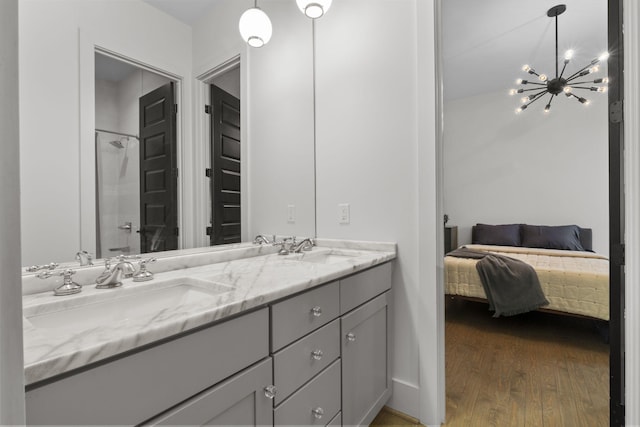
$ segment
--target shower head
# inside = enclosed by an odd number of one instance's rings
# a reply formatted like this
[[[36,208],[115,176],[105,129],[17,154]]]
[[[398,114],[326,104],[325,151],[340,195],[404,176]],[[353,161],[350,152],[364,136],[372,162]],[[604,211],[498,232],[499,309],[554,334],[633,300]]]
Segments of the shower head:
[[[114,141],[109,141],[109,145],[110,144],[115,147],[120,149],[124,148],[122,141],[118,140],[112,140]]]

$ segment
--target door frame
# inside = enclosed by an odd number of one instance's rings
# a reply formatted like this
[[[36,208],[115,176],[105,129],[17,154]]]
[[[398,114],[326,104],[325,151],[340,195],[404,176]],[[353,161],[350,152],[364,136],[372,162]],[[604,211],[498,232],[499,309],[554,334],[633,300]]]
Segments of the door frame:
[[[611,54],[608,63],[608,74],[610,79],[608,100],[609,108],[608,134],[609,158],[609,285],[609,310],[610,314],[609,327],[609,339],[610,355],[609,359],[610,397],[610,425],[623,425],[625,418],[624,410],[625,386],[625,343],[624,334],[626,327],[624,320],[625,302],[625,283],[624,252],[625,230],[624,215],[625,211],[624,178],[625,169],[624,158],[625,137],[624,132],[625,122],[622,116],[616,118],[612,107],[624,99],[624,70],[625,66],[624,47],[625,42],[622,30],[623,10],[622,0],[608,0],[607,30],[608,34],[608,50]]]
[[[211,156],[209,144],[210,138],[210,116],[205,113],[204,106],[210,104],[210,91],[209,86],[215,78],[236,67],[240,67],[240,100],[241,122],[241,178],[241,206],[246,207],[241,210],[241,241],[248,241],[251,234],[249,228],[250,213],[249,204],[249,177],[250,173],[248,147],[250,140],[248,109],[248,77],[246,63],[246,52],[240,52],[198,75],[195,80],[194,112],[194,124],[195,128],[194,139],[204,143],[196,145],[195,166],[197,179],[194,187],[194,193],[198,195],[195,199],[194,207],[195,211],[193,217],[195,224],[196,236],[195,247],[204,247],[210,245],[209,238],[206,234],[206,229],[209,225],[210,190],[209,179],[205,175],[205,170],[210,167],[210,160]]]
[[[79,219],[80,239],[79,248],[93,252],[96,247],[96,223],[95,148],[95,54],[99,53],[117,60],[128,63],[138,68],[161,75],[173,81],[175,85],[175,99],[178,106],[178,113],[176,117],[176,140],[177,164],[180,172],[177,189],[178,226],[180,230],[180,235],[178,241],[179,249],[190,247],[187,238],[183,201],[185,177],[185,171],[189,170],[184,153],[184,135],[186,131],[183,116],[185,112],[185,84],[182,76],[122,54],[97,43],[88,31],[80,29],[79,34],[79,149],[79,161],[80,177],[86,177],[80,180],[79,185],[80,204]]]
[[[630,284],[625,290],[625,364],[625,419],[628,424],[640,424],[640,408],[637,404],[640,399],[640,327],[640,290],[638,286],[640,282],[640,122],[638,118],[640,114],[640,31],[637,27],[640,23],[640,6],[636,0],[622,0],[624,29],[624,59],[625,63],[624,84],[624,110],[623,114],[625,150],[624,157],[624,171],[625,199],[624,214],[626,263],[625,268],[626,283]]]

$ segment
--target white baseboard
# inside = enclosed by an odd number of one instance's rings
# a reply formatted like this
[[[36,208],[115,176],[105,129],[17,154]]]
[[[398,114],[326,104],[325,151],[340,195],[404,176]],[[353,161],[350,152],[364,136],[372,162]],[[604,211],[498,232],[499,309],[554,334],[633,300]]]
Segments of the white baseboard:
[[[419,419],[420,412],[419,403],[419,387],[413,384],[408,383],[398,379],[392,378],[392,388],[393,392],[391,398],[387,404],[391,408],[397,411],[401,412],[414,418]]]

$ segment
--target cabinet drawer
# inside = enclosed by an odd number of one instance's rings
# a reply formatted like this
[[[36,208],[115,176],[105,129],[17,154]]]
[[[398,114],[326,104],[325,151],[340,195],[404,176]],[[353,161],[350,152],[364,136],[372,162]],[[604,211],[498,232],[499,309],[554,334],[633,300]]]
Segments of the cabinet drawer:
[[[339,314],[339,282],[335,282],[319,287],[283,301],[272,306],[272,351],[274,352],[336,318]]]
[[[274,356],[274,383],[278,390],[275,400],[276,406],[306,382],[321,371],[340,356],[340,324],[338,318],[323,327],[278,352]]]
[[[347,312],[369,300],[387,290],[391,288],[391,263],[387,263],[354,275],[340,281],[340,313],[343,314]]]
[[[221,384],[203,392],[177,407],[144,424],[147,425],[199,425],[271,425],[273,421],[272,402],[264,393],[264,388],[271,384],[272,366],[271,357],[238,374]]]
[[[69,425],[105,425],[131,425],[140,423],[183,401],[268,356],[268,309],[265,308],[216,325],[81,372],[26,392],[26,424]]]
[[[340,411],[341,395],[340,360],[336,360],[332,365],[295,393],[274,410],[274,425],[320,425],[325,426]]]

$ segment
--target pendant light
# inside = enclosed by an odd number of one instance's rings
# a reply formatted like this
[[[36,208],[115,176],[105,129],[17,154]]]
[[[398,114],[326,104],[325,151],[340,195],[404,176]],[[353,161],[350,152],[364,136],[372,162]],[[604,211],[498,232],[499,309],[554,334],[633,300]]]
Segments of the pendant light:
[[[247,10],[243,13],[239,21],[239,29],[242,39],[252,47],[258,48],[263,46],[268,43],[272,35],[272,25],[270,20],[266,13],[257,7],[257,0],[255,0],[254,7]]]
[[[547,12],[547,16],[555,19],[555,76],[548,76],[544,74],[540,74],[528,65],[524,65],[522,70],[533,76],[531,80],[523,79],[518,79],[515,84],[532,87],[530,88],[511,89],[510,95],[523,94],[522,105],[516,109],[516,113],[520,113],[534,102],[548,95],[548,100],[543,112],[549,113],[553,99],[562,93],[569,98],[573,98],[582,104],[589,105],[590,100],[574,93],[580,90],[595,92],[606,92],[607,88],[608,78],[604,77],[598,78],[586,77],[599,71],[599,63],[607,60],[609,56],[607,51],[572,74],[565,76],[565,71],[573,56],[573,50],[568,50],[564,53],[562,70],[559,71],[558,36],[558,16],[566,11],[566,5],[561,4],[551,8]]]
[[[308,18],[316,19],[322,17],[329,9],[333,0],[296,0],[298,6],[302,13],[304,13]]]

